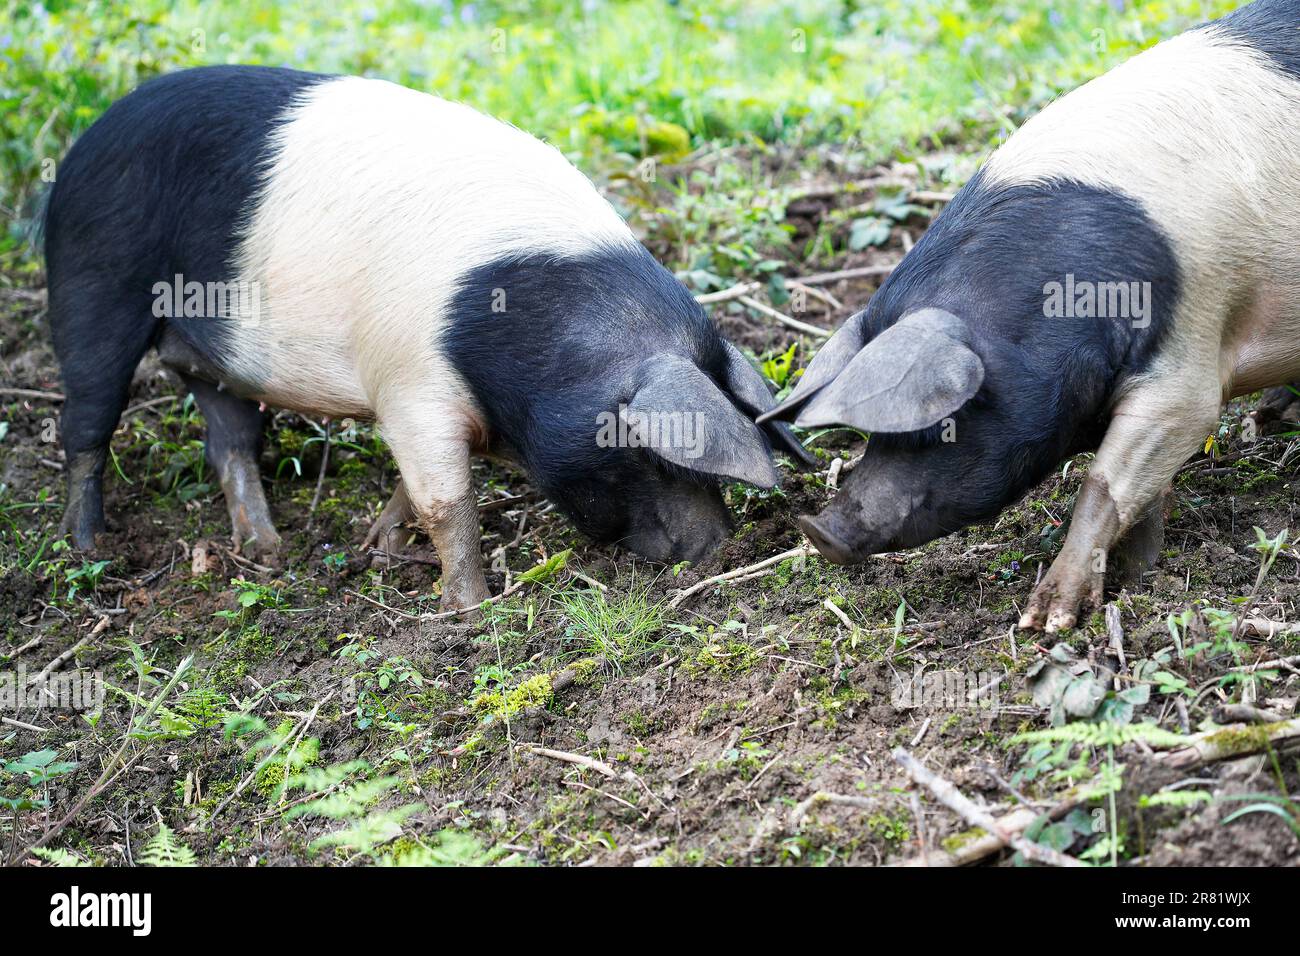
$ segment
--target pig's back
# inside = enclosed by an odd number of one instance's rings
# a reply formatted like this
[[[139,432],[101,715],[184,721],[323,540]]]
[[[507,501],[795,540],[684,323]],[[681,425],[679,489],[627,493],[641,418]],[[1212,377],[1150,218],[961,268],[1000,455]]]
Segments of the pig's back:
[[[1224,389],[1232,389],[1234,358],[1228,340],[1243,334],[1236,326],[1261,321],[1254,304],[1267,302],[1275,337],[1300,341],[1300,103],[1300,4],[1292,0],[1262,0],[1225,18],[1159,44],[1058,100],[1024,124],[991,158],[981,171],[990,188],[1067,182],[1135,199],[1176,256],[1181,284],[1178,311],[1164,354],[1169,362],[1186,362],[1189,355],[1223,348]],[[1084,228],[1104,228],[1104,218]]]
[[[565,259],[609,247],[631,248],[636,242],[616,211],[558,151],[522,131],[463,106],[377,79],[333,78],[305,91],[272,138],[267,173],[243,231],[238,260],[240,278],[258,283],[263,310],[257,325],[236,329],[230,359],[237,378],[260,384],[258,395],[276,404],[342,414],[376,411],[390,389],[424,388],[434,400],[467,391],[438,344],[461,276],[486,262],[539,254]],[[329,405],[313,394],[322,375],[332,384]]]
[[[103,308],[106,293],[135,308],[143,324],[150,316],[154,283],[180,274],[202,283],[229,280],[232,256],[237,243],[238,224],[258,186],[259,158],[277,122],[300,92],[328,78],[322,75],[274,68],[217,66],[182,71],[154,78],[114,104],[77,140],[57,169],[44,219],[45,251],[56,336],[63,320],[73,321],[84,309],[83,298]],[[194,323],[193,337],[219,350],[219,330],[211,323]],[[103,276],[113,276],[117,286],[110,294]]]

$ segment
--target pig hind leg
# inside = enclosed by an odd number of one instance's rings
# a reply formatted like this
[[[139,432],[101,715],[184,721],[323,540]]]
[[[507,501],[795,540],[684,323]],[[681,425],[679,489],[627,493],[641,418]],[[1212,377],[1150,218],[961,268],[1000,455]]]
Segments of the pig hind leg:
[[[232,525],[232,537],[237,549],[264,559],[276,558],[282,541],[272,521],[262,484],[258,462],[263,437],[264,415],[257,402],[240,398],[204,380],[185,374],[184,380],[204,416],[207,427],[205,454],[208,462],[218,475]]]
[[[363,554],[369,554],[372,549],[378,552],[370,563],[372,567],[383,567],[389,563],[389,559],[402,551],[409,535],[404,525],[415,520],[416,516],[403,483],[399,480],[391,498],[370,528],[362,545]]]
[[[134,307],[103,305],[106,296],[88,296],[80,300],[52,288],[49,318],[55,350],[61,367],[65,398],[60,417],[60,431],[66,459],[69,494],[60,527],[61,534],[70,534],[77,548],[93,549],[96,535],[105,530],[102,482],[111,439],[127,401],[132,377],[154,334],[157,323]]]
[[[1122,586],[1135,586],[1141,582],[1142,575],[1153,568],[1159,557],[1164,545],[1165,535],[1165,513],[1168,509],[1169,493],[1167,488],[1156,499],[1143,515],[1123,536],[1118,542],[1109,565],[1116,582]]]
[[[1181,465],[1195,452],[1216,426],[1221,405],[1213,366],[1193,373],[1163,374],[1159,382],[1136,388],[1123,399],[1115,411],[1097,456],[1078,494],[1065,544],[1042,581],[1037,585],[1020,620],[1020,627],[1053,631],[1075,626],[1082,606],[1101,606],[1108,554],[1119,539],[1131,530],[1137,534],[1138,551],[1151,551],[1144,539],[1154,536],[1154,521],[1162,521],[1159,499]],[[1189,383],[1210,383],[1211,389],[1196,393]]]

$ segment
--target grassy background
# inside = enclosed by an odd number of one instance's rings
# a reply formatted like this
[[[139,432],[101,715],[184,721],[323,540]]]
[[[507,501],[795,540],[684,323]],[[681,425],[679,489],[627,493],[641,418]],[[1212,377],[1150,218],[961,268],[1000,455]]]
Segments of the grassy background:
[[[911,155],[939,139],[983,147],[1055,96],[1162,38],[1236,5],[1224,0],[1057,0],[920,0],[666,3],[661,0],[502,2],[438,0],[351,0],[320,4],[210,0],[28,3],[4,0],[0,15],[0,209],[6,221],[0,250],[10,262],[31,261],[26,235],[44,162],[57,159],[110,103],[155,73],[212,63],[256,63],[382,77],[469,103],[556,143],[597,176],[648,154],[670,162],[710,144],[831,144],[864,162]]]

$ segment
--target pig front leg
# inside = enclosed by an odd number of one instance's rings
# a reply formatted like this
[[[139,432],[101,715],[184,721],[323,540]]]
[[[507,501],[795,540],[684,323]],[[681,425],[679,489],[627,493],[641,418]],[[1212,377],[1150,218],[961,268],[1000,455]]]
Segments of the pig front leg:
[[[472,429],[455,414],[437,415],[428,413],[413,418],[402,417],[381,422],[382,431],[393,452],[402,475],[401,486],[385,511],[391,521],[385,522],[383,514],[377,523],[381,534],[390,534],[400,522],[391,520],[409,511],[434,545],[442,568],[441,609],[456,610],[477,606],[490,596],[483,570],[477,502],[470,469]]]
[[[1217,423],[1220,406],[1217,372],[1212,366],[1202,371],[1160,375],[1159,383],[1135,388],[1118,405],[1096,458],[1079,492],[1065,544],[1042,581],[1035,588],[1018,625],[1025,629],[1044,629],[1050,633],[1075,626],[1083,606],[1101,607],[1108,553],[1119,539],[1133,528],[1140,540],[1152,536],[1156,528],[1150,522],[1163,520],[1159,499],[1181,465],[1195,452]]]

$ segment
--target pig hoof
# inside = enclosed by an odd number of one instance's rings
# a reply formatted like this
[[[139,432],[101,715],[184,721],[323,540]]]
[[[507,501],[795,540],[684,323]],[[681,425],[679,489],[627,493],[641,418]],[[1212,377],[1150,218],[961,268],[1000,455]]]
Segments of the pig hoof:
[[[455,583],[444,581],[442,595],[440,601],[440,611],[462,611],[476,608],[490,597],[485,579],[481,577],[476,581]]]
[[[278,567],[281,561],[282,539],[275,530],[259,532],[241,539],[235,538],[235,550],[239,555],[257,563],[271,567]]]
[[[1081,610],[1085,605],[1101,606],[1104,575],[1090,570],[1078,571],[1073,568],[1058,572],[1054,564],[1031,595],[1028,606],[1021,616],[1018,627],[1024,630],[1042,630],[1052,633],[1075,627]]]
[[[817,517],[809,516],[801,516],[798,520],[800,528],[821,555],[833,564],[848,565],[858,563],[859,559],[851,548],[829,529],[823,526]]]
[[[1078,620],[1075,613],[1057,608],[1049,614],[1045,628],[1046,633],[1055,633],[1059,631],[1073,628]]]
[[[85,551],[94,551],[96,546],[96,536],[106,531],[105,523],[102,517],[95,519],[75,507],[70,507],[63,517],[59,527],[59,537],[70,535],[75,548]]]

